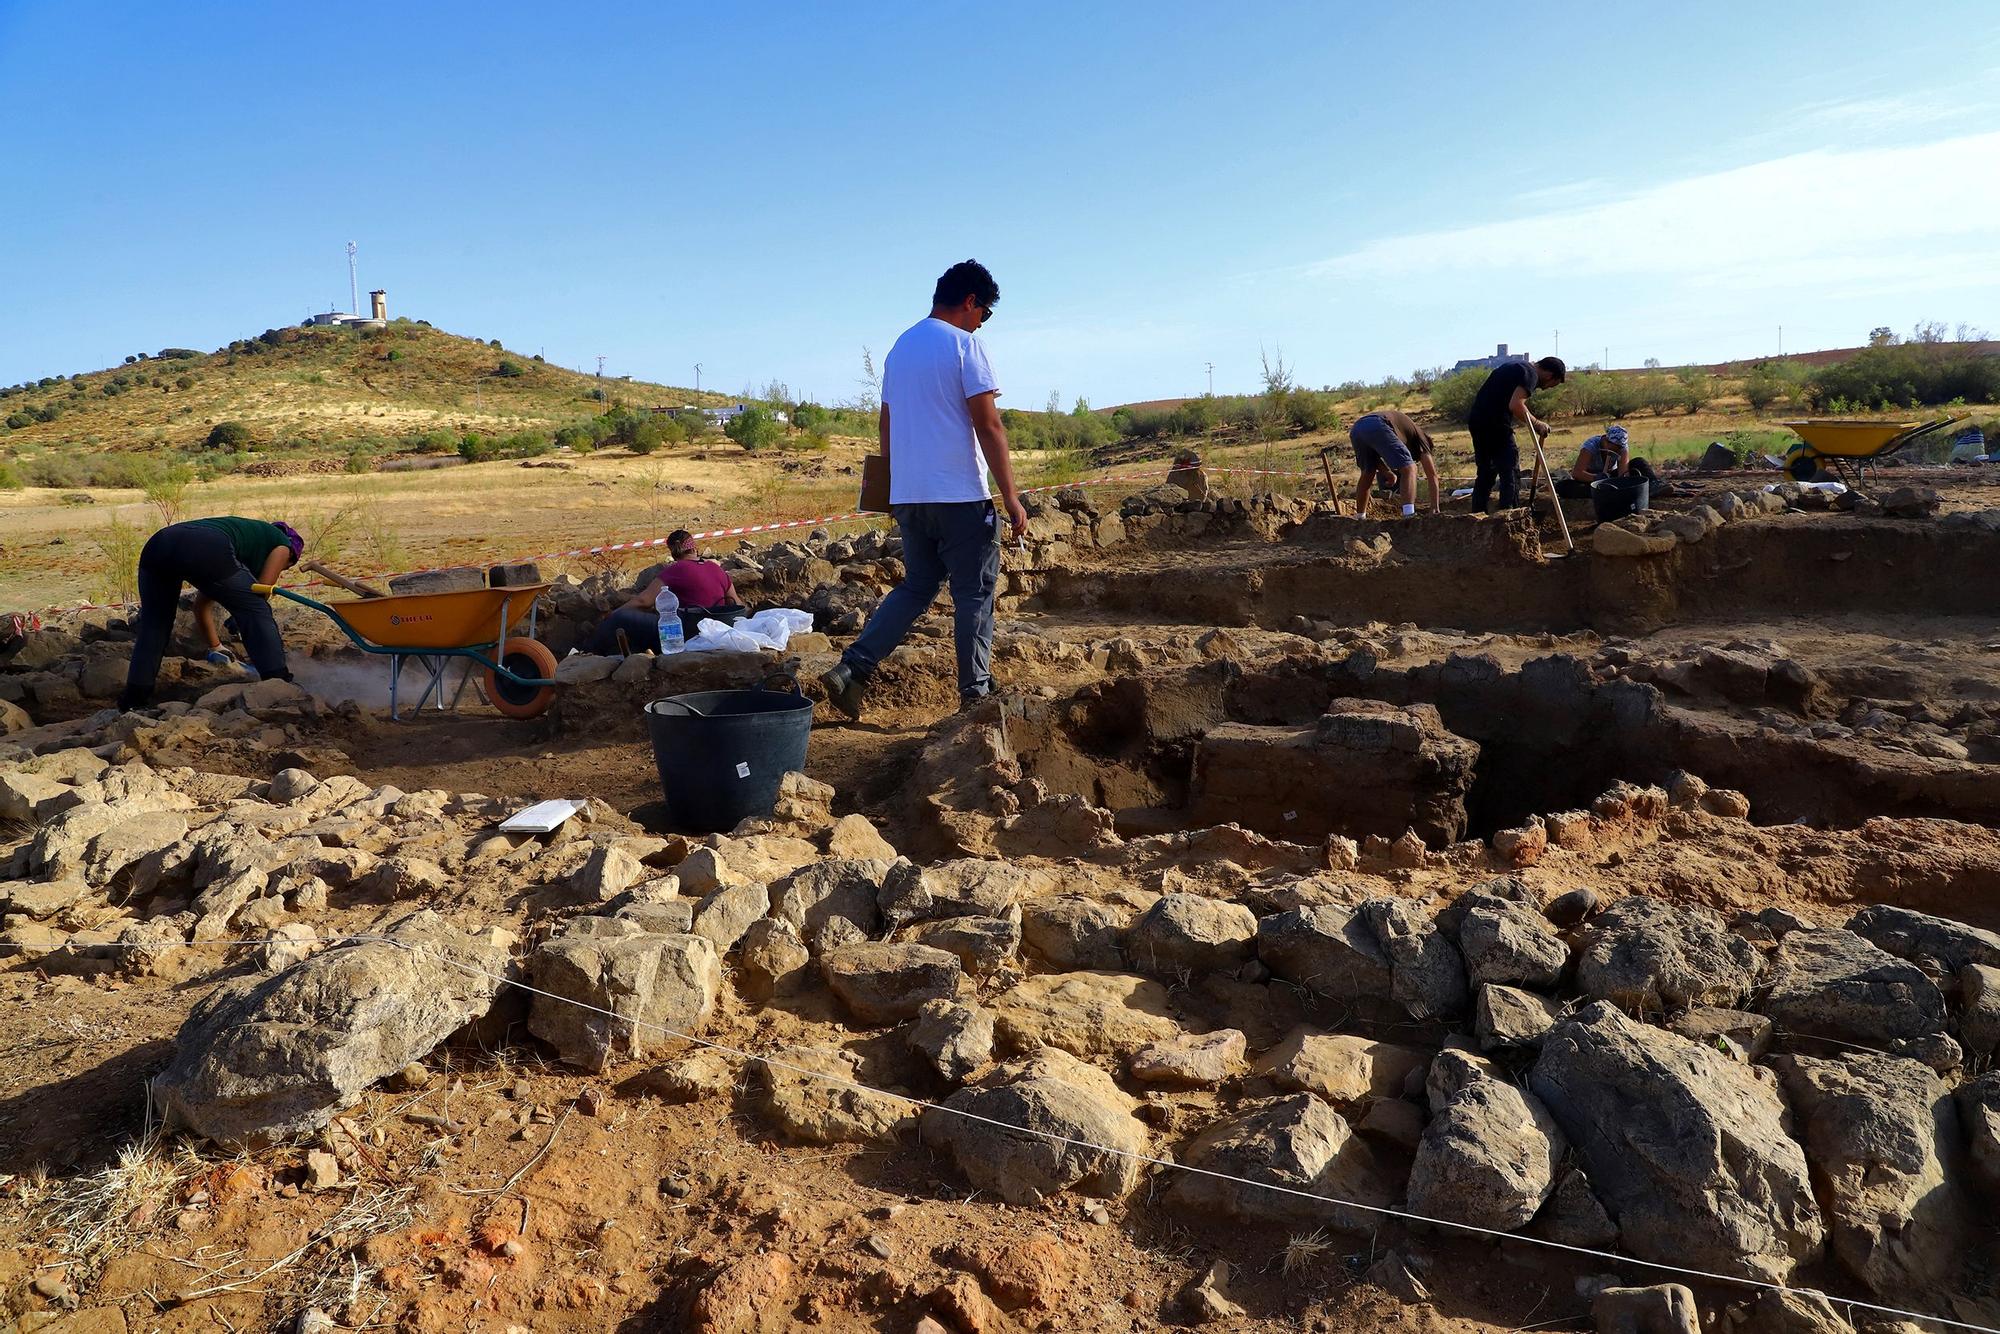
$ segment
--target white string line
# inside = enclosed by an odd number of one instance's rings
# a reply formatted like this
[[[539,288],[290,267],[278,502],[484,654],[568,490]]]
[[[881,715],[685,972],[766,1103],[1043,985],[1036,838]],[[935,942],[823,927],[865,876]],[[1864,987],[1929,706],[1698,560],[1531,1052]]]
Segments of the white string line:
[[[606,1017],[630,1028],[643,1028],[698,1046],[828,1083],[987,1125],[1015,1134],[1023,1134],[1144,1164],[1415,1223],[1456,1230],[1714,1282],[1780,1292],[1795,1292],[1822,1298],[1832,1304],[1984,1334],[2000,1334],[1999,1328],[1838,1296],[1823,1291],[1664,1263],[1384,1206],[1368,1204],[1235,1175],[1174,1160],[1000,1120],[960,1108],[883,1089],[767,1055],[761,1055],[652,1022],[628,1016],[490,972],[448,956],[433,942],[411,942],[391,935],[357,934],[312,939],[328,942],[382,942],[413,953],[436,949],[442,962],[483,979]],[[221,944],[282,944],[263,937],[255,940],[106,944],[126,948],[166,948]],[[844,1054],[831,1049],[792,1045],[785,1049],[829,1056]]]

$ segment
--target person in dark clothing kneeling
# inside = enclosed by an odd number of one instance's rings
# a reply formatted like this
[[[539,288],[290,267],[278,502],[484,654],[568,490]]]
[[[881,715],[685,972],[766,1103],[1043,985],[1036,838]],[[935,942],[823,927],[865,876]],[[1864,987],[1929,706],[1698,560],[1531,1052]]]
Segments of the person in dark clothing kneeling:
[[[1559,496],[1572,499],[1588,499],[1595,481],[1607,479],[1639,478],[1656,485],[1658,478],[1646,460],[1631,458],[1628,433],[1625,427],[1613,425],[1601,434],[1584,440],[1569,476],[1554,481],[1554,489]]]
[[[182,585],[191,584],[197,592],[192,611],[212,661],[228,662],[214,621],[214,605],[220,603],[229,613],[261,678],[291,680],[284,649],[267,597],[254,591],[253,584],[271,584],[298,560],[304,545],[301,534],[285,523],[226,516],[175,523],[154,533],[142,547],[137,570],[140,610],[126,687],[119,700],[120,709],[143,708],[151,699],[162,657],[171,638]]]

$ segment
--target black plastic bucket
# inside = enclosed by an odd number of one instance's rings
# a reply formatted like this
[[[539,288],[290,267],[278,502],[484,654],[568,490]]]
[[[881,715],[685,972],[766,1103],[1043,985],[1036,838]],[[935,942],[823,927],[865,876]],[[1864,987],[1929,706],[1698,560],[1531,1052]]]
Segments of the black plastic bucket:
[[[1609,522],[1632,513],[1649,509],[1650,482],[1640,476],[1614,479],[1608,478],[1598,480],[1591,485],[1591,493],[1596,519],[1600,522]]]
[[[771,814],[784,773],[804,770],[814,706],[792,683],[790,689],[737,689],[697,692],[667,697],[645,705],[645,714],[663,794],[674,824],[697,833],[727,832],[744,819]]]

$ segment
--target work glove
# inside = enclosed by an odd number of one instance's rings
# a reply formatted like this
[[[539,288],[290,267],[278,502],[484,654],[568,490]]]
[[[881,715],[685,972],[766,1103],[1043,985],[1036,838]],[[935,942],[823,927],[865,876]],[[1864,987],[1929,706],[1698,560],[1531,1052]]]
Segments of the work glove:
[[[208,651],[205,659],[208,663],[219,667],[230,668],[236,665],[233,655],[225,649],[219,647]]]

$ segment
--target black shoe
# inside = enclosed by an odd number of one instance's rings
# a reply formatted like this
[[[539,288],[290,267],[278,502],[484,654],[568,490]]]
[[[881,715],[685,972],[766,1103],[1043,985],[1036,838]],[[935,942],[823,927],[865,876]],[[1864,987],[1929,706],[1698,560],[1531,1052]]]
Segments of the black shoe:
[[[852,719],[858,721],[861,716],[861,706],[866,687],[864,681],[856,677],[851,668],[844,662],[838,664],[819,678],[826,692],[829,702]]]

